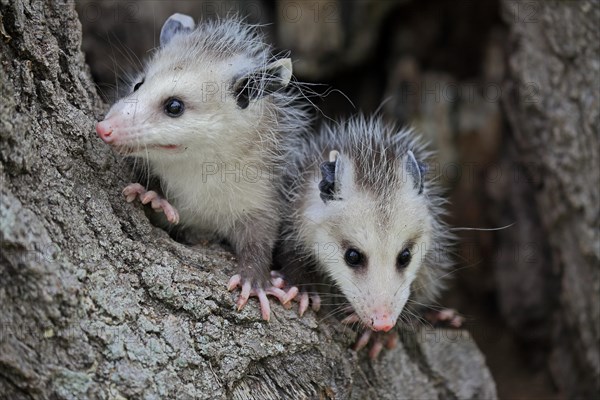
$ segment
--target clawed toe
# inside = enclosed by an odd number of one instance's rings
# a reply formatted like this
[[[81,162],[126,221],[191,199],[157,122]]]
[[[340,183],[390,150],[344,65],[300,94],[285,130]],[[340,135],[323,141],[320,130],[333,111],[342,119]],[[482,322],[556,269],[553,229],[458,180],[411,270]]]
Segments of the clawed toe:
[[[141,203],[145,205],[157,199],[158,195],[159,194],[154,191],[147,191],[139,196]]]
[[[258,289],[257,292],[257,297],[258,295],[261,310],[261,314],[262,318],[266,321],[270,321],[270,304],[266,294],[264,290],[262,289]]]
[[[369,330],[365,330],[355,344],[353,348],[356,352],[364,348],[368,344],[373,331]]]
[[[301,317],[305,313],[308,308],[309,304],[309,293],[302,291],[298,297],[299,299],[299,314]]]
[[[382,350],[384,346],[382,342],[380,341],[375,341],[370,350],[369,351],[368,355],[371,360],[373,360],[377,359]]]
[[[289,302],[286,300],[287,296],[287,294],[284,290],[274,286],[269,288],[265,289],[266,294],[270,295],[277,298],[284,305]]]
[[[132,183],[125,187],[122,192],[125,197],[126,197],[126,201],[129,203],[133,202],[139,195],[145,192],[145,188],[141,185],[137,183]]]
[[[241,288],[241,292],[238,301],[238,311],[240,311],[247,303],[252,291],[252,286],[250,281],[246,281],[242,284]]]
[[[293,300],[295,299],[299,292],[299,289],[295,286],[294,286],[289,289],[283,302],[285,303],[289,303]]]
[[[122,192],[125,197],[127,202],[131,203],[137,198],[139,198],[140,202],[145,205],[150,203],[151,207],[158,212],[164,212],[167,219],[171,224],[179,224],[179,216],[178,212],[167,200],[163,198],[155,191],[149,190],[151,191],[146,190],[140,183],[132,183],[125,187]]]
[[[452,309],[443,309],[438,311],[430,311],[426,313],[426,319],[433,325],[442,323],[454,328],[460,328],[465,320],[456,310]]]
[[[169,203],[165,200],[163,200],[162,205],[163,212],[164,212],[166,216],[168,221],[173,224],[178,224],[180,220],[180,218],[177,210]]]
[[[312,293],[310,296],[310,298],[312,306],[313,311],[318,312],[320,309],[321,304],[321,300],[320,296],[316,293]]]

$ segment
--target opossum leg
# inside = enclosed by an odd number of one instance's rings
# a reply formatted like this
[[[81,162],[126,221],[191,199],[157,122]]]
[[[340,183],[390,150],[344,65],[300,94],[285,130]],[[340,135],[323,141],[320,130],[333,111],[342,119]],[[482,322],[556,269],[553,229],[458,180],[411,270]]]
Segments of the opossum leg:
[[[259,301],[262,319],[270,321],[271,308],[267,295],[275,297],[286,307],[287,292],[281,288],[281,282],[271,282],[270,269],[272,262],[272,252],[277,230],[271,218],[263,218],[252,221],[246,221],[237,225],[233,235],[233,241],[238,259],[238,273],[231,278],[227,287],[231,291],[240,286],[241,292],[237,301],[238,310],[242,309],[247,303],[250,297],[257,297]]]
[[[126,202],[132,202],[137,198],[145,205],[149,203],[153,209],[158,212],[163,212],[170,223],[175,224],[179,223],[179,215],[177,210],[164,198],[155,191],[151,190],[147,190],[140,183],[131,183],[123,189],[123,194],[126,198]]]
[[[460,328],[464,322],[464,317],[458,314],[457,310],[451,309],[443,309],[441,310],[431,310],[425,313],[425,319],[433,325],[444,325],[455,328]]]

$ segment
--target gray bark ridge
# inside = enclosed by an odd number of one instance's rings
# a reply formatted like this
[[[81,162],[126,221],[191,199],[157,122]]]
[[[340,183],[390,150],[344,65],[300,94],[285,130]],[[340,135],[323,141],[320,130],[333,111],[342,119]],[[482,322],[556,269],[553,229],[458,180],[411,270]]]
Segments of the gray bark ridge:
[[[536,337],[545,336],[551,350],[549,363],[556,382],[569,397],[586,398],[596,397],[600,391],[600,252],[598,237],[600,192],[597,187],[600,180],[599,136],[600,128],[600,34],[598,27],[600,4],[596,1],[520,1],[504,0],[503,5],[504,16],[511,29],[512,51],[509,60],[509,78],[503,104],[510,124],[512,135],[509,146],[517,152],[516,160],[521,169],[520,184],[535,197],[534,209],[541,224],[527,229],[539,232],[530,257],[517,260],[517,268],[522,271],[517,280],[509,278],[500,284],[500,298],[508,320],[514,328],[525,333],[533,327],[537,328]],[[525,292],[534,292],[526,296],[529,318],[513,310],[519,306],[513,301]],[[544,267],[528,274],[525,269],[539,263]]]
[[[241,312],[235,311],[235,297],[224,289],[227,276],[233,272],[233,256],[216,246],[187,247],[171,240],[166,233],[150,225],[141,208],[125,203],[120,193],[128,174],[122,161],[94,136],[94,123],[106,107],[99,102],[81,51],[81,27],[71,2],[1,0],[0,19],[1,60],[0,147],[0,239],[0,289],[1,319],[0,350],[0,394],[12,399],[142,398],[146,399],[285,398],[496,398],[495,387],[483,358],[466,331],[423,331],[406,336],[398,347],[372,362],[348,349],[355,335],[335,321],[311,314],[299,319],[294,311],[274,305],[271,323],[262,322],[254,300]]]

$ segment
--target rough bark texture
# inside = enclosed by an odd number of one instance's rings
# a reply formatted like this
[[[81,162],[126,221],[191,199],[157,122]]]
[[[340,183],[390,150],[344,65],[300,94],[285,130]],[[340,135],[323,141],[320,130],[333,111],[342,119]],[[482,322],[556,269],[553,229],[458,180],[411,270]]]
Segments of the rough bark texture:
[[[600,251],[598,240],[600,167],[598,154],[600,125],[600,37],[597,24],[600,19],[600,4],[595,1],[516,1],[504,0],[504,17],[511,30],[513,50],[509,58],[509,78],[504,104],[512,132],[507,159],[516,161],[506,187],[508,201],[516,218],[521,222],[514,232],[505,232],[501,240],[512,255],[519,254],[509,268],[497,272],[503,314],[514,328],[530,340],[543,340],[551,350],[550,365],[555,380],[570,398],[596,396],[600,390]]]
[[[237,398],[495,398],[495,387],[481,354],[465,331],[425,331],[403,335],[401,345],[373,363],[347,349],[355,336],[336,322],[309,315],[299,320],[294,311],[275,306],[271,323],[261,322],[255,301],[240,312],[234,311],[234,297],[223,288],[234,263],[232,255],[215,246],[186,247],[170,239],[166,233],[150,225],[141,208],[124,203],[120,193],[128,174],[122,163],[93,133],[94,122],[106,107],[99,102],[80,48],[82,30],[72,3],[1,0],[0,29],[1,47],[0,180],[0,295],[2,331],[0,337],[0,392],[3,398],[148,398]]]

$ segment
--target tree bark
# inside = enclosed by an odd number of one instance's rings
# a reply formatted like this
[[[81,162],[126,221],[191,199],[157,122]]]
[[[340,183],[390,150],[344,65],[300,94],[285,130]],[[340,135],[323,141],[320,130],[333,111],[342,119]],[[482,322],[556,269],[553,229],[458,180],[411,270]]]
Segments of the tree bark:
[[[81,51],[81,27],[72,2],[0,0],[1,84],[0,127],[0,223],[0,302],[2,306],[0,344],[0,394],[10,399],[155,398],[338,398],[495,398],[495,387],[483,358],[466,331],[422,330],[401,335],[401,345],[372,362],[348,349],[356,335],[336,321],[311,314],[299,319],[294,311],[275,305],[271,323],[264,323],[253,300],[241,313],[235,310],[234,296],[225,290],[226,277],[234,271],[233,255],[215,245],[187,247],[172,240],[165,232],[150,225],[141,207],[125,203],[120,193],[129,174],[123,162],[94,135],[94,123],[106,109],[97,96]]]
[[[544,342],[550,352],[549,362],[555,380],[570,398],[592,398],[600,392],[600,250],[598,241],[600,168],[599,164],[600,56],[600,37],[597,24],[600,19],[600,4],[593,1],[503,1],[504,20],[510,25],[512,39],[507,92],[503,102],[512,133],[509,142],[505,165],[513,165],[511,179],[507,180],[504,192],[514,219],[520,221],[515,230],[500,233],[505,249],[503,253],[518,254],[513,263],[497,271],[502,310],[509,323],[526,339]]]

